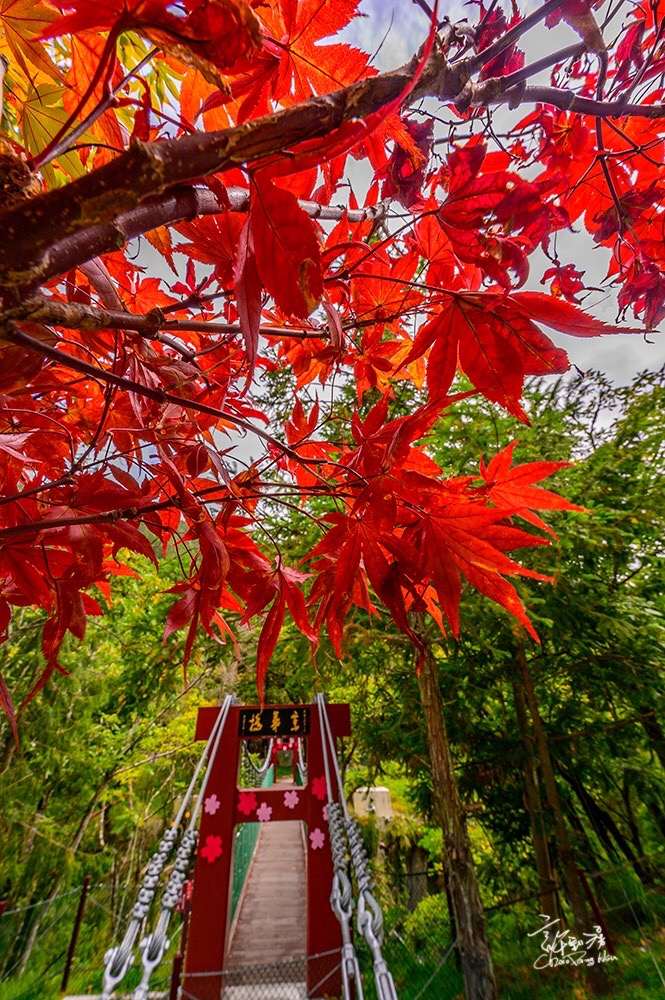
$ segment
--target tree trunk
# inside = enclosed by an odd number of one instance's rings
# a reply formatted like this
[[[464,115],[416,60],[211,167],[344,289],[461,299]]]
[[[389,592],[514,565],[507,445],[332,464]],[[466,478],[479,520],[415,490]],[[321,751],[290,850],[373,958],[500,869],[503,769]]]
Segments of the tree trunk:
[[[636,850],[638,858],[644,859],[646,854],[642,841],[639,828],[633,807],[631,793],[631,787],[628,773],[624,773],[622,788],[622,796],[626,809],[627,822],[631,833],[631,838]],[[641,864],[647,879],[647,884],[653,886],[655,882],[655,876],[652,867],[648,860],[641,860]]]
[[[464,980],[467,1000],[496,1000],[498,996],[487,938],[485,920],[463,815],[446,728],[436,666],[430,642],[427,638],[423,614],[413,615],[415,630],[424,645],[424,655],[419,677],[420,692],[432,767],[433,790],[435,805],[442,822],[445,870],[457,931],[457,943]]]
[[[517,662],[531,718],[542,776],[548,803],[552,815],[560,865],[568,901],[572,909],[576,933],[580,939],[584,933],[593,934],[593,922],[589,916],[584,888],[579,877],[572,847],[568,834],[558,793],[550,756],[547,738],[542,724],[532,680],[523,645],[520,641],[517,650]],[[607,992],[607,981],[602,969],[595,964],[586,967],[589,982],[594,993],[600,995]]]
[[[517,723],[524,756],[523,769],[526,805],[529,813],[531,833],[541,893],[540,898],[543,914],[547,914],[549,918],[555,919],[561,916],[550,852],[538,776],[536,755],[534,751],[534,738],[529,730],[527,705],[523,681],[518,678],[513,681],[513,692]]]
[[[660,807],[659,803],[654,799],[645,797],[645,802],[647,807],[651,813],[654,820],[664,839],[665,839],[665,815]]]

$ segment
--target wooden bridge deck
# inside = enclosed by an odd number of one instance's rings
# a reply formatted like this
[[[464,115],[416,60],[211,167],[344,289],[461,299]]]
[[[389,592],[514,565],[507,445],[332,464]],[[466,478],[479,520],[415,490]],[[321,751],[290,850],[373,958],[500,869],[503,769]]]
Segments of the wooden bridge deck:
[[[304,958],[306,954],[306,885],[304,840],[301,822],[262,823],[253,863],[249,873],[228,955],[228,969],[251,966],[261,966]],[[291,972],[285,967],[283,979],[301,979],[305,964],[295,963]]]

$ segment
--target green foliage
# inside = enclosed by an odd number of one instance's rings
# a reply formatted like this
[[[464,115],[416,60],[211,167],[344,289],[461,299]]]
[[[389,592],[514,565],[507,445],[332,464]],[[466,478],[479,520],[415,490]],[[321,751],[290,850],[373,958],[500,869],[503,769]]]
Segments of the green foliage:
[[[220,655],[214,647],[200,645],[195,651],[186,687],[182,671],[182,642],[174,638],[162,644],[163,618],[169,599],[165,592],[177,575],[178,567],[167,563],[158,576],[150,562],[134,557],[130,563],[142,576],[121,579],[105,618],[90,622],[84,644],[67,643],[60,659],[69,675],[49,685],[26,706],[20,721],[20,747],[15,746],[7,724],[0,731],[0,842],[2,846],[0,894],[18,914],[0,919],[0,975],[28,960],[35,935],[34,958],[39,975],[60,974],[84,875],[91,875],[93,888],[77,962],[98,972],[109,935],[133,901],[136,884],[163,830],[171,821],[201,749],[192,742],[197,707],[218,698],[221,671],[212,672]],[[15,690],[26,694],[43,668],[37,640],[37,615],[26,608],[3,649],[3,672]],[[41,905],[23,912],[20,908],[55,895],[55,909]]]
[[[428,949],[432,938],[439,938],[443,937],[442,931],[449,936],[450,932],[447,903],[445,894],[430,895],[422,900],[415,909],[405,920],[403,926],[410,944],[416,952]]]
[[[464,593],[462,638],[438,642],[435,651],[449,736],[483,899],[489,908],[488,923],[501,994],[511,998],[584,996],[578,979],[530,969],[538,898],[504,908],[504,900],[533,895],[538,889],[523,777],[523,749],[514,709],[516,643],[523,640],[577,863],[589,874],[610,871],[589,881],[621,950],[611,995],[632,1000],[652,1000],[660,984],[642,940],[659,949],[655,930],[665,920],[662,886],[665,798],[665,739],[660,718],[665,621],[662,539],[665,535],[665,392],[662,375],[640,378],[633,389],[614,389],[598,376],[531,386],[528,406],[533,426],[519,428],[519,461],[537,461],[542,454],[577,463],[558,472],[558,489],[591,513],[547,516],[562,535],[528,557],[533,568],[553,574],[554,584],[522,581],[519,590],[541,637],[541,646],[525,641],[505,615],[476,593]],[[100,897],[117,920],[189,777],[198,748],[191,743],[197,706],[232,688],[246,703],[255,701],[256,632],[245,629],[239,651],[202,642],[195,647],[186,694],[181,668],[182,642],[176,635],[163,645],[161,635],[168,589],[180,570],[168,562],[158,576],[150,563],[132,558],[142,577],[122,579],[106,618],[90,622],[84,645],[66,644],[61,660],[71,674],[46,688],[22,712],[18,750],[6,725],[0,732],[0,841],[3,845],[0,887],[15,907],[78,887],[86,873],[110,895]],[[386,784],[396,817],[386,828],[370,818],[362,823],[364,841],[376,864],[379,897],[385,906],[388,949],[407,999],[432,980],[437,997],[454,997],[462,987],[452,959],[436,972],[450,939],[446,901],[436,877],[443,860],[443,835],[432,812],[432,781],[413,651],[387,620],[356,610],[351,616],[343,663],[322,640],[313,668],[308,642],[293,627],[284,627],[268,678],[267,701],[306,701],[322,687],[332,701],[351,702],[353,736],[341,747],[347,797],[359,785]],[[477,418],[485,404],[471,398],[462,404],[462,421],[448,421],[428,439],[431,451],[453,474],[476,474],[478,450],[488,456],[517,433],[512,418],[494,414],[491,422]],[[3,672],[19,695],[25,695],[42,669],[35,613],[25,610],[3,650]],[[315,543],[312,522],[282,511],[269,528],[292,560]],[[76,893],[66,899],[53,937],[44,937],[37,970],[61,969]],[[98,962],[110,927],[93,921],[93,932],[80,947],[81,990],[98,982],[82,974]],[[2,1000],[49,993],[25,976],[2,985]],[[15,917],[6,926],[15,960],[30,929]],[[410,870],[428,871],[421,883],[428,894],[416,905],[408,890]],[[551,819],[546,810],[545,823],[555,856]]]

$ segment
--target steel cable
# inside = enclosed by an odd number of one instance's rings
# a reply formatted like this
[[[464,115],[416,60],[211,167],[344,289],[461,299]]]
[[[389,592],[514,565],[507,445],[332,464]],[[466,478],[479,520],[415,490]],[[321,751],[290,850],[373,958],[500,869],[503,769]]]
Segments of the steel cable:
[[[358,825],[349,812],[347,805],[324,695],[320,693],[316,698],[318,706],[324,747],[324,762],[329,799],[332,797],[327,757],[330,756],[335,775],[338,800],[342,811],[351,862],[356,880],[358,895],[356,925],[372,952],[374,977],[378,1000],[398,1000],[392,975],[382,954],[383,932],[383,917],[381,909],[372,891],[373,885],[369,863]]]

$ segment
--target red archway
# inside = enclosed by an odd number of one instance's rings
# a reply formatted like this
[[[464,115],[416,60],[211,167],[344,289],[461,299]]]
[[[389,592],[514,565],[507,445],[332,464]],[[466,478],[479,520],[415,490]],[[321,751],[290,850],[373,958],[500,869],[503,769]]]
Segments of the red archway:
[[[207,783],[195,866],[189,936],[183,984],[187,996],[199,1000],[220,1000],[227,955],[235,825],[243,822],[301,820],[307,827],[307,956],[326,956],[307,963],[308,996],[321,996],[341,993],[341,975],[338,968],[342,941],[340,926],[330,907],[333,869],[325,811],[327,795],[319,717],[314,706],[293,705],[231,706]],[[296,735],[307,741],[307,780],[304,786],[286,792],[283,787],[245,790],[237,786],[242,740]],[[350,708],[345,704],[327,706],[333,738],[350,735]],[[195,739],[208,740],[220,710],[216,707],[199,709]]]

